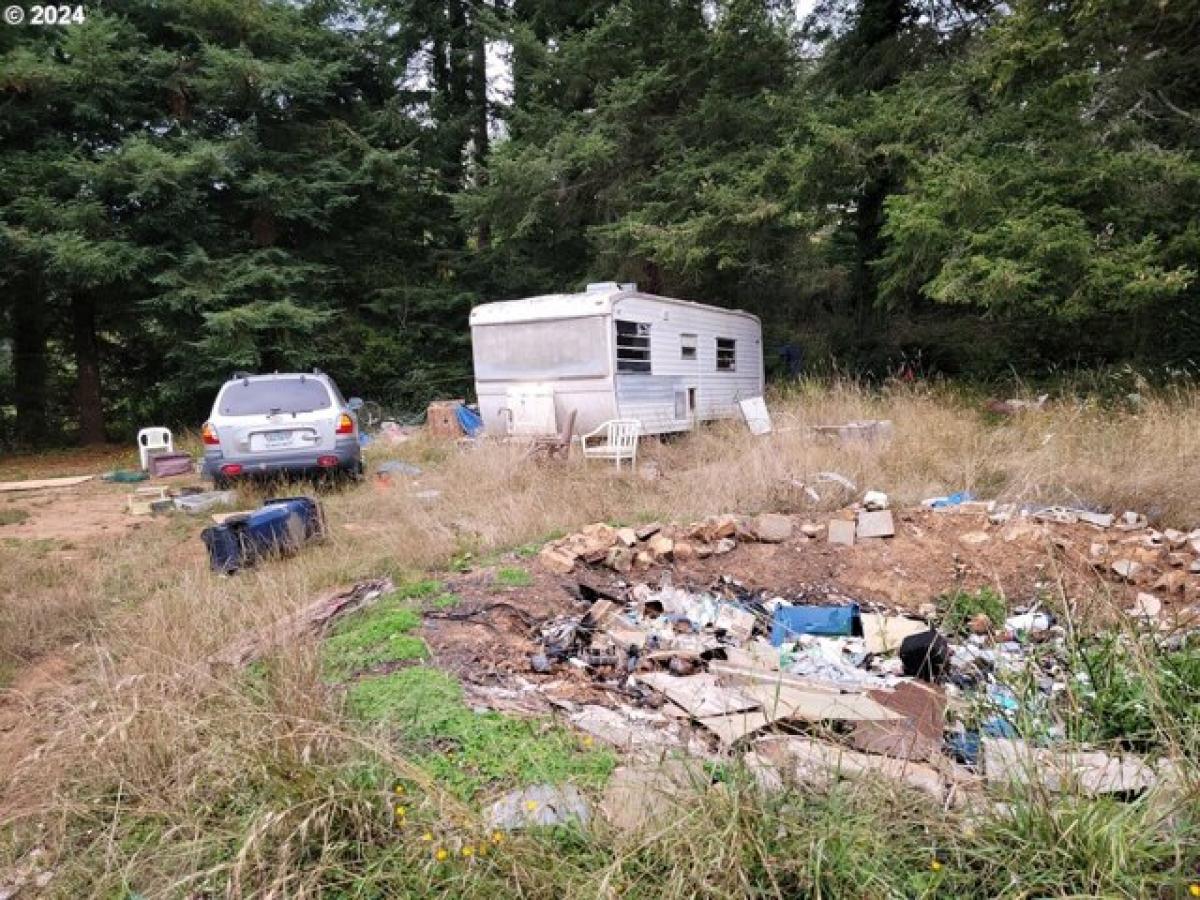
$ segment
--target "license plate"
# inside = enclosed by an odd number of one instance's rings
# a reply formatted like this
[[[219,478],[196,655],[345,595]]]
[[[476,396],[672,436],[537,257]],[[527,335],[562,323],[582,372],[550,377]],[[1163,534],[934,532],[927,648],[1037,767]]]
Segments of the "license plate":
[[[269,432],[264,435],[264,443],[267,449],[276,449],[292,445],[292,432],[288,431],[282,432]]]

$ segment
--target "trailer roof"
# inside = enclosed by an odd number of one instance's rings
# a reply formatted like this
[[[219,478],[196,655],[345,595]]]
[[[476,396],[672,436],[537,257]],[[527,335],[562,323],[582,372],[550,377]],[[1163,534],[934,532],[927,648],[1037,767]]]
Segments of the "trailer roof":
[[[758,321],[758,317],[741,309],[732,309],[655,295],[615,286],[611,288],[594,289],[577,293],[551,294],[519,299],[482,304],[471,309],[469,321],[471,325],[510,323],[529,321],[561,319],[610,314],[615,303],[620,299],[632,297],[692,307],[741,316]]]

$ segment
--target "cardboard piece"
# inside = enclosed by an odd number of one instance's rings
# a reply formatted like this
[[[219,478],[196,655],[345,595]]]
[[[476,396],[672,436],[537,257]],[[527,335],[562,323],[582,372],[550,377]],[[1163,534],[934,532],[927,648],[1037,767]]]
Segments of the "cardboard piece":
[[[806,737],[781,735],[762,738],[755,746],[756,751],[765,758],[781,766],[788,766],[800,781],[822,785],[841,777],[880,776],[899,781],[941,800],[944,790],[943,780],[940,774],[930,766],[882,756],[876,756],[849,750],[837,745],[814,740]]]
[[[860,613],[866,651],[873,653],[883,653],[898,650],[905,637],[930,630],[928,624],[922,621],[902,616],[892,616],[873,613]]]
[[[713,673],[702,673],[685,677],[676,677],[664,672],[651,672],[638,675],[639,680],[659,691],[696,718],[722,715],[758,708],[759,702],[736,689],[719,686]]]
[[[852,745],[859,750],[903,759],[934,760],[939,758],[944,737],[946,698],[939,688],[916,681],[900,683],[891,691],[869,691],[867,697],[899,715],[901,719],[889,721],[862,721],[855,724],[851,738]]]

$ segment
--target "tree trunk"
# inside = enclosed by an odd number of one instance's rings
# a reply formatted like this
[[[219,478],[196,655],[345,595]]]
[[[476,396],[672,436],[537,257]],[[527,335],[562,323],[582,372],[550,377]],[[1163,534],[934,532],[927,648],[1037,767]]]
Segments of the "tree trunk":
[[[474,171],[477,186],[486,185],[488,173],[486,167],[490,144],[489,131],[489,108],[487,94],[487,44],[479,13],[485,0],[476,0],[476,10],[472,23],[472,57],[471,80],[473,132],[472,138]],[[480,249],[490,246],[490,223],[484,218],[478,222],[477,239]]]
[[[77,372],[77,390],[79,441],[84,445],[100,444],[105,441],[99,360],[99,346],[96,333],[96,318],[95,297],[87,293],[79,293],[72,298],[71,305],[75,359]]]
[[[14,399],[16,408],[16,435],[18,444],[35,447],[45,444],[48,433],[47,383],[48,377],[48,364],[46,350],[47,336],[43,300],[35,278],[16,283],[13,298]],[[27,287],[24,292],[19,289],[23,285]]]

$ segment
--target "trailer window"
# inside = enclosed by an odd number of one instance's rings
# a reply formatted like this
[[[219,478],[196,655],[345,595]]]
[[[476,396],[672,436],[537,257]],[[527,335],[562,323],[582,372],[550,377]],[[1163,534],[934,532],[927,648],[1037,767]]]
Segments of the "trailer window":
[[[695,360],[697,357],[697,336],[694,334],[681,334],[681,359],[686,360]]]
[[[476,378],[481,381],[526,380],[603,377],[610,371],[607,353],[606,319],[597,316],[566,319],[479,325],[472,329],[472,346]]]
[[[723,338],[716,338],[716,367],[718,371],[736,371],[736,343],[735,339]]]
[[[621,373],[651,373],[650,342],[650,323],[616,320],[616,339],[617,371]]]

